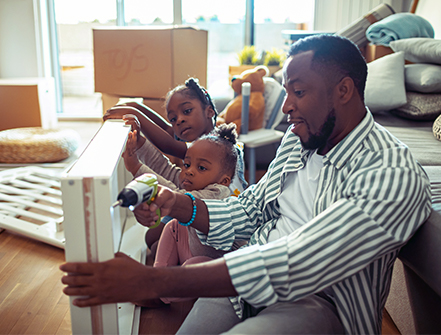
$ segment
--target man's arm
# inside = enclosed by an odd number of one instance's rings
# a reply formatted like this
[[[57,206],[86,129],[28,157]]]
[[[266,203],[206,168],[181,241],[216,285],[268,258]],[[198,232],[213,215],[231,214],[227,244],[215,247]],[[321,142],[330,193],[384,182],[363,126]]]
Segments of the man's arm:
[[[126,302],[153,299],[164,297],[209,297],[232,296],[237,295],[232,283],[224,260],[220,259],[200,264],[178,267],[153,268],[139,263],[122,253],[118,253],[114,259],[100,263],[64,263],[59,269],[67,273],[62,279],[62,283],[67,285],[63,291],[67,296],[84,296],[74,300],[73,304],[80,307],[85,307],[109,303]]]

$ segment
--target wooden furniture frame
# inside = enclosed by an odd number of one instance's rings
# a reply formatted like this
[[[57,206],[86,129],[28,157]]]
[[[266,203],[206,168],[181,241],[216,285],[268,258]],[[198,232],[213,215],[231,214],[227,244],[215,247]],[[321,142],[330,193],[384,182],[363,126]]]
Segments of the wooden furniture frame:
[[[132,178],[124,167],[122,155],[130,128],[121,120],[109,120],[104,123],[78,160],[66,173],[61,179],[64,220],[66,261],[81,262],[99,262],[108,260],[114,257],[115,252],[122,251],[138,261],[144,261],[146,249],[144,241],[145,228],[138,224],[130,211],[124,208],[110,206],[116,201],[118,193]],[[140,308],[130,303],[120,304],[109,304],[87,308],[81,308],[71,305],[75,297],[71,297],[70,304],[72,327],[72,334],[137,334],[139,327]]]

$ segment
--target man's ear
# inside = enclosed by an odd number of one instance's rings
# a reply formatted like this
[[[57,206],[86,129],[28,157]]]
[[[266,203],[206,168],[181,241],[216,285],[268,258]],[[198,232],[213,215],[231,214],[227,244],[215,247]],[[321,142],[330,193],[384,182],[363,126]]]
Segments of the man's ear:
[[[337,84],[336,88],[337,98],[340,104],[344,105],[345,104],[350,101],[357,92],[353,80],[349,77],[345,77]]]
[[[229,176],[225,175],[223,175],[220,180],[219,184],[223,185],[228,187],[229,186],[231,182],[231,178]]]

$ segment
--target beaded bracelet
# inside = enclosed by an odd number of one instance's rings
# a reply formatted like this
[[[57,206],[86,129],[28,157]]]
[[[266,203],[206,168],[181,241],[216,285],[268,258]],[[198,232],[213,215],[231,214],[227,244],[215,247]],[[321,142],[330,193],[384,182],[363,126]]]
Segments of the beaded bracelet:
[[[177,222],[180,224],[184,226],[188,226],[192,224],[194,222],[197,210],[196,201],[195,197],[190,193],[189,194],[188,192],[184,194],[187,195],[191,198],[193,205],[192,217],[191,218],[187,223],[183,223],[179,221]]]

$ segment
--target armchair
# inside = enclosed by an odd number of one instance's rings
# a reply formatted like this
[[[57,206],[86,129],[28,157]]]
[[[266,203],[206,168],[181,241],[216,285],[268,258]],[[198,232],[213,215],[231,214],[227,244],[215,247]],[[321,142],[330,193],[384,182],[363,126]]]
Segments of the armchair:
[[[250,91],[250,84],[246,82],[242,84],[242,94],[243,98],[242,111],[242,121],[241,132],[238,140],[243,143],[246,152],[248,152],[248,162],[249,184],[254,184],[256,181],[256,154],[255,149],[262,146],[280,141],[284,134],[284,132],[275,129],[282,120],[284,116],[282,109],[283,102],[285,98],[285,90],[274,78],[264,77],[265,89],[264,93],[265,105],[265,110],[263,127],[260,129],[249,131],[248,126],[249,101]]]

